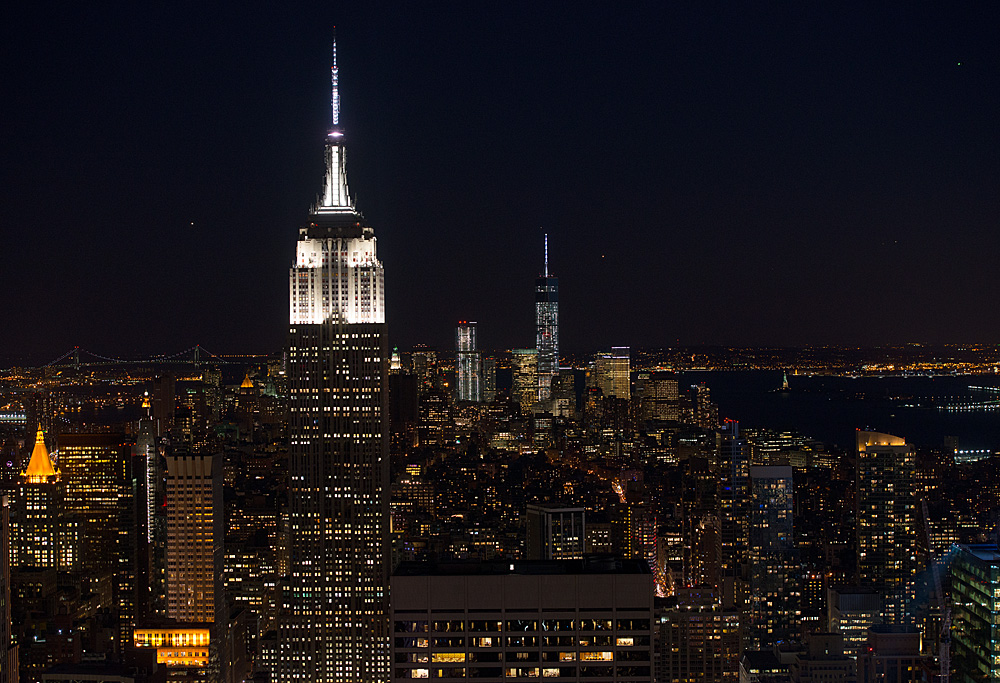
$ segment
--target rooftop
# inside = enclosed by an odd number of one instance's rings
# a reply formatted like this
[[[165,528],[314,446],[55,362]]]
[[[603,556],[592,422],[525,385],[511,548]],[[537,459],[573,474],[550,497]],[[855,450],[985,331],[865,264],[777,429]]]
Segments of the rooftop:
[[[649,570],[645,562],[638,560],[625,560],[612,556],[592,555],[579,560],[523,561],[495,561],[443,562],[439,563],[427,562],[402,562],[394,573],[394,576],[455,576],[478,575],[568,575],[591,574],[648,574]]]

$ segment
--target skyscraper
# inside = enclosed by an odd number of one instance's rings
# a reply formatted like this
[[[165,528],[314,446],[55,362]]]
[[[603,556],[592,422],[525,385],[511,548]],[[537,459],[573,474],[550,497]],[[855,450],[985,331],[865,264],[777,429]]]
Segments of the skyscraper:
[[[166,550],[167,578],[167,616],[180,622],[219,623],[223,614],[224,601],[220,591],[223,553],[222,456],[172,452],[166,458],[167,545]]]
[[[288,355],[290,402],[289,504],[290,512],[290,572],[283,590],[277,681],[385,681],[388,677],[388,642],[386,616],[388,553],[388,460],[387,389],[388,349],[385,331],[383,268],[377,257],[375,232],[354,205],[347,186],[344,136],[339,119],[338,75],[335,43],[332,71],[332,126],[325,143],[326,175],[323,190],[304,227],[299,230],[296,259],[290,271],[290,326]]]
[[[513,376],[512,378],[513,390],[512,400],[520,405],[521,413],[526,416],[530,414],[532,407],[538,400],[537,388],[538,384],[538,349],[515,349],[511,351]]]
[[[23,473],[18,504],[19,511],[14,541],[13,566],[47,568],[68,571],[76,568],[78,538],[76,521],[65,516],[64,500],[66,493],[66,485],[61,473],[54,467],[44,440],[43,430],[38,428],[35,443],[28,465]]]
[[[914,452],[901,437],[860,430],[857,434],[857,543],[859,579],[862,585],[874,587],[883,592],[887,623],[899,622],[905,618],[905,607],[912,600],[916,567],[916,464]]]
[[[595,361],[596,385],[600,387],[605,398],[612,396],[628,400],[631,396],[630,369],[630,347],[612,347],[611,351],[598,354]]]
[[[12,624],[10,600],[11,596],[10,587],[11,551],[10,534],[9,497],[5,494],[0,497],[0,683],[18,683],[19,674],[18,647],[12,636]]]
[[[104,572],[116,569],[120,528],[120,518],[124,507],[132,503],[126,487],[126,473],[129,468],[131,446],[125,434],[103,433],[83,434],[72,433],[59,436],[59,468],[66,488],[65,503],[67,513],[78,518],[80,526],[81,548],[79,559],[81,568],[89,572]]]
[[[552,383],[559,372],[558,288],[558,278],[550,276],[548,264],[548,240],[545,234],[544,272],[542,276],[536,279],[535,296],[536,346],[538,353],[538,400],[544,403],[550,400]]]
[[[747,640],[751,649],[767,649],[778,643],[799,637],[800,621],[800,589],[797,575],[799,564],[793,536],[793,489],[792,468],[788,466],[751,466],[749,470],[750,488],[750,526],[748,556],[749,568],[749,593],[745,619]]]
[[[455,397],[457,401],[478,402],[482,400],[480,381],[480,355],[477,349],[475,322],[460,321],[456,329],[456,362],[457,372]]]

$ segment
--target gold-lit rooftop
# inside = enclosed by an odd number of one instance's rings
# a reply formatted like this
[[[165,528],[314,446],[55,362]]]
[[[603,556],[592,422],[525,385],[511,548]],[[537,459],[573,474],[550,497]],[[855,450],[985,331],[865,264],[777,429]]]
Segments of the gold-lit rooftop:
[[[247,373],[242,383],[240,388],[243,389],[250,388],[250,389],[254,388],[253,382],[250,378],[248,373]]]
[[[859,452],[864,452],[867,447],[882,446],[905,446],[906,442],[904,438],[892,435],[882,433],[858,430],[857,435],[857,448]]]
[[[44,441],[44,433],[39,425],[36,436],[36,441],[27,467],[24,473],[27,481],[31,483],[42,483],[59,475],[52,463],[50,455]]]

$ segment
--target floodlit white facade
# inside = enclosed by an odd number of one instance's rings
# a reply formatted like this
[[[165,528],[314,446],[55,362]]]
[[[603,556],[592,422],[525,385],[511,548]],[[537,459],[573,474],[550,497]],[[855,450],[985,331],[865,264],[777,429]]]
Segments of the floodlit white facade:
[[[349,226],[353,221],[358,230],[349,230],[342,234],[329,234],[306,227],[301,229],[296,249],[296,259],[290,271],[290,324],[317,324],[326,322],[361,323],[384,323],[384,272],[376,252],[376,239],[371,229],[361,227],[361,221],[350,198],[346,177],[343,136],[330,134],[326,146],[327,168],[324,188],[319,205],[313,209],[313,217],[320,223],[332,220]]]
[[[338,127],[337,72],[334,60],[333,129],[326,139],[326,175],[323,190],[304,227],[300,228],[296,256],[289,273],[290,315],[288,350],[289,403],[289,574],[282,588],[276,660],[271,680],[283,683],[381,683],[389,677],[389,649],[387,617],[388,529],[387,391],[388,351],[385,329],[383,268],[377,257],[374,231],[354,206],[347,187],[344,138]]]

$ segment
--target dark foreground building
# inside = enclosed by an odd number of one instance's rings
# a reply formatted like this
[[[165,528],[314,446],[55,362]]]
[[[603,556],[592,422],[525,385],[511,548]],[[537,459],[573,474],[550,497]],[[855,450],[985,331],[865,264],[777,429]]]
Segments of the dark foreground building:
[[[391,579],[391,610],[393,665],[391,681],[425,678],[452,680],[471,678],[499,681],[554,677],[564,681],[612,680],[649,683],[652,679],[653,578],[644,562],[590,557],[580,560],[438,564],[402,563]]]

